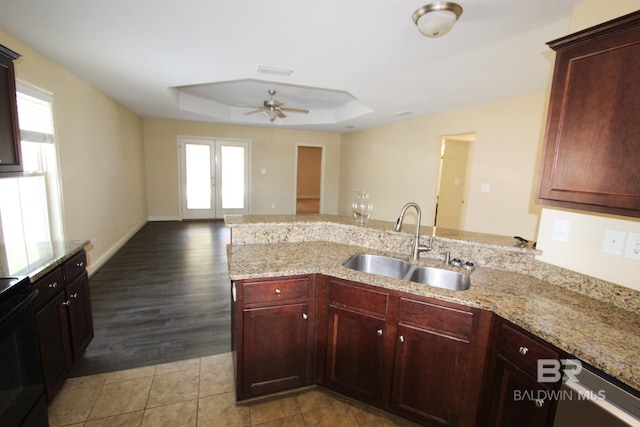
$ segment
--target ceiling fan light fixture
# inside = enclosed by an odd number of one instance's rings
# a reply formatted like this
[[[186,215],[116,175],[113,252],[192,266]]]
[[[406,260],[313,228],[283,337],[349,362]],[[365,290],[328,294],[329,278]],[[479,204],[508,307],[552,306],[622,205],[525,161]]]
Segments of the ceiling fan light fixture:
[[[420,32],[425,36],[433,38],[439,37],[450,31],[463,12],[463,8],[459,4],[451,2],[434,2],[426,5],[416,10],[412,17]]]
[[[262,112],[272,123],[278,116],[278,111],[274,108],[270,108]]]

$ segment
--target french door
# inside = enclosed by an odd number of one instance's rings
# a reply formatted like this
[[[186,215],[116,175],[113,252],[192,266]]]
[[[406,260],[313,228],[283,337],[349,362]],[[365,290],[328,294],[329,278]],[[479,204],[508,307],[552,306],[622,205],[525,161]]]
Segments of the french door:
[[[229,214],[249,214],[249,160],[250,142],[188,137],[179,137],[179,147],[181,187],[181,219],[208,219],[221,218]]]

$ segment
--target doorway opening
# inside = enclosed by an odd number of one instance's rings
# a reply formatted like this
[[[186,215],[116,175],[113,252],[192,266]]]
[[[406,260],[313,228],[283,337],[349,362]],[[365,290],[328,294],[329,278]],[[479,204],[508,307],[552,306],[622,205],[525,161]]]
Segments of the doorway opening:
[[[249,161],[250,141],[219,140],[207,138],[179,137],[180,177],[181,182],[180,191],[181,219],[219,219],[228,214],[249,214]]]
[[[438,190],[436,206],[435,226],[444,228],[459,230],[464,230],[471,164],[472,162],[473,144],[475,140],[476,133],[468,133],[464,134],[443,136],[441,147],[440,170],[438,181]]]
[[[297,164],[296,187],[296,214],[308,214],[312,213],[319,214],[321,210],[323,163],[324,148],[321,146],[305,146],[299,145],[297,148]]]

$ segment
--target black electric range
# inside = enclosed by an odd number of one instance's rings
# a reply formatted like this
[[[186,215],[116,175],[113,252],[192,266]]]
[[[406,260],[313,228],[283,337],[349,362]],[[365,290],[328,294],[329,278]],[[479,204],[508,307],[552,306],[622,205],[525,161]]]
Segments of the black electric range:
[[[36,427],[48,426],[47,410],[40,368],[40,359],[33,308],[32,303],[37,295],[37,290],[31,289],[29,278],[15,277],[0,278],[0,362],[0,420],[0,424],[4,427]]]

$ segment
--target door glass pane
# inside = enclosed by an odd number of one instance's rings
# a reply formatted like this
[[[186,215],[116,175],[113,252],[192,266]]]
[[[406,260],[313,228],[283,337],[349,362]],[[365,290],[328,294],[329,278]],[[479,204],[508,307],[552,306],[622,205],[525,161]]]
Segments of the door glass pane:
[[[185,144],[186,185],[187,209],[211,209],[211,156],[210,151],[211,149],[209,145],[195,144]]]
[[[245,167],[244,160],[244,147],[234,146],[220,146],[221,159],[220,163],[221,183],[221,193],[222,209],[244,209],[244,195],[245,191],[244,184]]]

